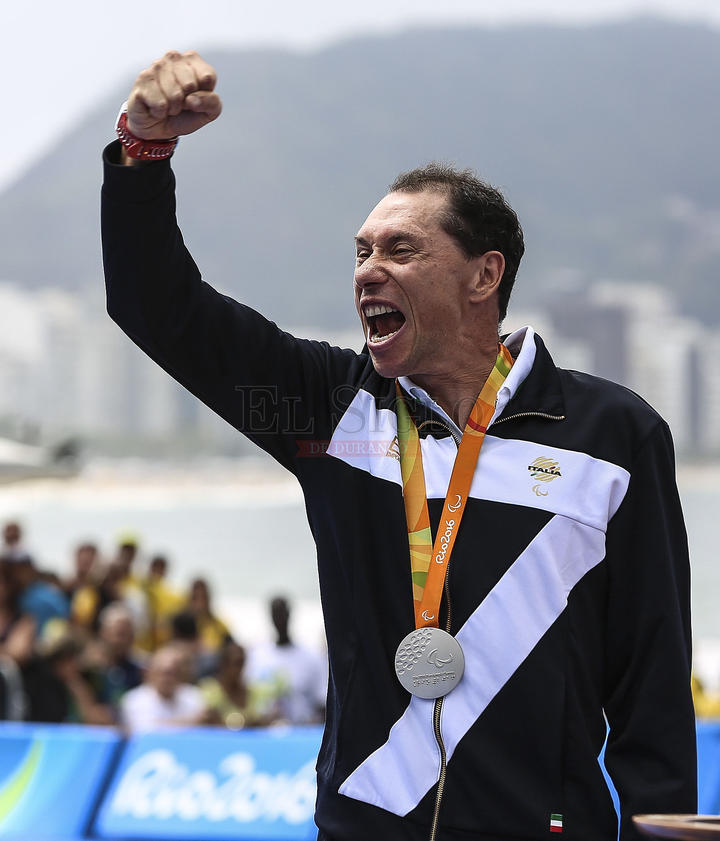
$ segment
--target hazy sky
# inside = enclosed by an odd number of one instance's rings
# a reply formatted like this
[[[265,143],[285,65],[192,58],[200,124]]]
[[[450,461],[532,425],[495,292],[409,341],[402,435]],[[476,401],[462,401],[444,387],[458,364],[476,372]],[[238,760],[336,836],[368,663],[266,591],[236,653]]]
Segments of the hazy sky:
[[[171,48],[186,49],[220,45],[281,44],[307,49],[355,33],[395,30],[423,23],[449,24],[539,21],[584,22],[648,13],[705,21],[720,27],[720,0],[501,0],[364,0],[356,5],[329,0],[267,0],[263,4],[241,0],[213,0],[134,3],[107,3],[96,0],[37,0],[33,3],[11,3],[5,0],[2,5],[4,92],[5,103],[0,140],[0,187],[17,177],[32,160],[55,143],[58,135],[118,84],[128,84],[149,61]],[[111,137],[113,114],[109,114],[108,133]]]

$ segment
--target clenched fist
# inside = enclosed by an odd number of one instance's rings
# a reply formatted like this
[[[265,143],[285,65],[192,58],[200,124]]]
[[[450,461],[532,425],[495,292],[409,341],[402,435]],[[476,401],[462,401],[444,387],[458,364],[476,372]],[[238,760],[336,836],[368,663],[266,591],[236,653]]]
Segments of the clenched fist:
[[[147,140],[173,137],[193,133],[218,117],[222,109],[220,98],[214,91],[217,76],[214,69],[194,51],[182,53],[170,51],[140,73],[129,96],[127,110],[127,122],[129,130],[138,137]]]

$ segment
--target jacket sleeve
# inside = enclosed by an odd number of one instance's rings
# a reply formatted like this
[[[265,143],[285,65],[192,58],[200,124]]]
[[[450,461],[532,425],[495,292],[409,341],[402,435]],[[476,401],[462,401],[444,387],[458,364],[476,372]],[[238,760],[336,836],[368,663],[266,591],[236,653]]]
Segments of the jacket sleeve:
[[[175,219],[175,180],[168,161],[133,167],[117,166],[118,143],[113,143],[104,151],[105,177],[102,193],[103,260],[106,282],[108,312],[137,345],[198,398],[293,471],[299,440],[327,437],[339,383],[346,382],[350,369],[361,362],[353,351],[341,351],[325,343],[296,339],[256,312],[206,285],[184,244]],[[265,278],[248,278],[246,282],[266,282]]]
[[[691,650],[689,558],[686,535],[675,479],[674,454],[669,428],[659,420],[641,447],[635,459],[626,496],[609,525],[607,539],[609,579],[604,705],[609,727],[605,763],[619,794],[621,813],[621,841],[642,838],[631,823],[633,814],[660,813],[694,813],[697,809],[695,720],[690,688]]]

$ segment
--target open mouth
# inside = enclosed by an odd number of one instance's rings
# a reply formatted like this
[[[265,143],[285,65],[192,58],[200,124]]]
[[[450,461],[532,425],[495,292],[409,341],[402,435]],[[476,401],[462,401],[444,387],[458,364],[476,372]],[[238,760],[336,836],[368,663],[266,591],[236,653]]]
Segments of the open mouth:
[[[399,311],[386,304],[371,304],[362,308],[368,327],[368,344],[376,345],[386,341],[397,333],[405,323],[405,316]]]

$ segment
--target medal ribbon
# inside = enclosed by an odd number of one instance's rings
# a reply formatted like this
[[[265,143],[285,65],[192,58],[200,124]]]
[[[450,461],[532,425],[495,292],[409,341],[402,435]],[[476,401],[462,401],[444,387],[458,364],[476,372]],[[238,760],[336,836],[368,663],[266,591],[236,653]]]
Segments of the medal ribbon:
[[[514,361],[506,347],[500,343],[496,362],[482,389],[470,414],[459,446],[434,544],[432,540],[420,443],[417,428],[409,412],[399,384],[396,381],[398,438],[410,553],[413,596],[416,628],[427,627],[438,627],[438,617],[444,583],[450,558],[465,508],[475,469],[487,428],[494,413],[498,393]]]

